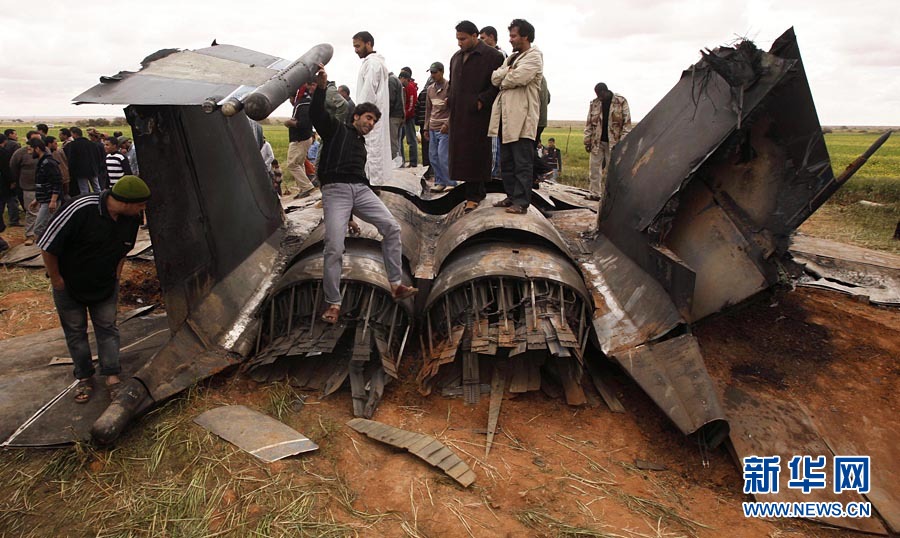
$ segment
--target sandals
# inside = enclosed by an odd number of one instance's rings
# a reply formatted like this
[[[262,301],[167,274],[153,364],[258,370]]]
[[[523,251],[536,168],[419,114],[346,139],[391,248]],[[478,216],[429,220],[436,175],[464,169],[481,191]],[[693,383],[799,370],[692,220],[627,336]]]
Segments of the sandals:
[[[329,324],[336,324],[339,318],[341,309],[340,305],[334,304],[330,304],[321,317],[322,321]]]
[[[86,404],[90,399],[94,390],[92,379],[90,378],[79,380],[75,388],[74,397],[74,401],[79,404]]]
[[[506,198],[502,200],[494,203],[493,202],[493,207],[510,207],[514,204],[510,198]]]
[[[418,289],[417,288],[400,284],[393,291],[393,295],[394,299],[398,301],[406,299],[411,297],[418,293]]]
[[[515,214],[523,214],[527,213],[527,208],[522,206],[516,205],[512,205],[508,207],[507,207],[505,211],[506,213]]]
[[[464,213],[469,213],[474,210],[479,206],[479,203],[474,201],[466,201],[464,209]]]

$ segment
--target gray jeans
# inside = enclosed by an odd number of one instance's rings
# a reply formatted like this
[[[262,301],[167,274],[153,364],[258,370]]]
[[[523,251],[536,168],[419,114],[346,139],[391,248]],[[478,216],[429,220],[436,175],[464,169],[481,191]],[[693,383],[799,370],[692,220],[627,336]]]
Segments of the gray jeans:
[[[355,215],[374,226],[382,236],[382,252],[388,280],[393,285],[401,283],[402,275],[401,265],[402,261],[401,228],[384,204],[367,185],[348,183],[331,183],[321,186],[325,226],[324,272],[323,285],[326,303],[340,305],[342,301],[340,286],[345,238],[351,215]]]
[[[56,210],[50,210],[49,203],[40,203],[34,227],[34,234],[37,239],[41,238],[46,230]]]
[[[392,159],[401,155],[400,146],[400,132],[404,122],[404,118],[389,117],[390,127],[391,155]]]
[[[76,181],[78,185],[80,194],[86,194],[90,192],[98,192],[101,190],[98,178],[96,176],[88,178],[77,178]]]
[[[30,209],[31,202],[35,200],[36,195],[34,190],[23,190],[23,200],[25,211],[25,238],[34,238],[35,234],[35,225],[39,211]]]
[[[96,339],[102,376],[117,375],[121,372],[119,360],[119,347],[120,341],[119,332],[116,324],[118,284],[111,297],[99,303],[87,305],[75,300],[66,289],[53,291],[53,297],[65,336],[68,350],[74,363],[74,375],[76,379],[85,379],[94,375],[95,371],[92,361],[92,356],[87,333],[87,313],[90,313]]]

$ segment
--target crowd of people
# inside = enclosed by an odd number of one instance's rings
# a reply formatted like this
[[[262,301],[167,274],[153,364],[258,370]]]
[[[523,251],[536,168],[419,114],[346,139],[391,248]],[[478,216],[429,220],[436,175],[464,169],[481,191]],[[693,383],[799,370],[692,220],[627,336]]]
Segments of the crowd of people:
[[[307,151],[317,131],[323,138],[316,178],[321,190],[326,228],[323,285],[327,307],[321,319],[336,324],[341,314],[340,278],[345,234],[354,228],[353,214],[375,225],[383,239],[382,248],[387,275],[393,294],[398,300],[415,294],[417,290],[400,282],[401,243],[399,226],[377,194],[395,167],[418,166],[418,143],[422,144],[423,164],[429,167],[424,177],[434,179],[433,192],[442,192],[463,183],[466,213],[475,210],[486,197],[486,182],[500,178],[507,197],[492,204],[511,214],[525,214],[530,206],[532,190],[541,175],[557,178],[563,167],[562,154],[551,137],[543,147],[540,136],[546,125],[550,94],[544,73],[543,54],[535,45],[535,27],[525,19],[514,19],[508,26],[511,54],[507,55],[497,44],[497,30],[490,26],[479,29],[472,21],[462,21],[455,26],[458,49],[450,59],[448,73],[440,60],[429,65],[429,78],[420,92],[409,67],[403,67],[397,77],[388,69],[385,58],[375,50],[375,37],[361,30],[352,37],[353,50],[362,61],[358,74],[356,102],[349,100],[349,89],[329,81],[322,65],[314,82],[300,89],[292,100],[294,114],[285,124],[291,131],[287,167],[298,180],[299,196],[306,196],[316,190],[299,158],[307,160]],[[600,82],[595,89],[598,98],[592,102],[585,128],[585,148],[591,155],[591,199],[600,200],[604,192],[605,176],[611,149],[626,133],[630,118],[627,101]],[[409,161],[404,152],[404,140],[409,146]]]
[[[32,245],[39,240],[46,230],[53,215],[62,202],[76,196],[109,188],[125,175],[138,173],[136,153],[132,141],[118,131],[109,136],[92,128],[87,128],[87,138],[80,127],[60,128],[57,136],[50,135],[47,124],[39,124],[26,133],[21,143],[17,130],[10,128],[0,134],[0,205],[7,213],[9,226],[24,227],[25,245]],[[0,236],[0,252],[8,248],[8,244]],[[6,222],[0,217],[0,232],[5,231]]]

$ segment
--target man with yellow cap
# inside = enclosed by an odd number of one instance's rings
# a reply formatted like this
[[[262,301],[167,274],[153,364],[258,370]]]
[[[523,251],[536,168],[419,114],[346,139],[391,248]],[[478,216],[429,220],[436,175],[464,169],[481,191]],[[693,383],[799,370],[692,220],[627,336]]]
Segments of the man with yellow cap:
[[[140,215],[150,197],[150,189],[138,176],[128,175],[118,180],[112,189],[80,196],[59,210],[38,243],[53,288],[52,292],[69,351],[74,363],[74,375],[78,381],[75,392],[75,402],[85,403],[90,399],[93,389],[94,368],[87,333],[87,315],[89,311],[96,338],[101,374],[107,378],[106,383],[113,396],[120,383],[119,334],[116,323],[118,284],[126,254],[133,248],[141,221]]]

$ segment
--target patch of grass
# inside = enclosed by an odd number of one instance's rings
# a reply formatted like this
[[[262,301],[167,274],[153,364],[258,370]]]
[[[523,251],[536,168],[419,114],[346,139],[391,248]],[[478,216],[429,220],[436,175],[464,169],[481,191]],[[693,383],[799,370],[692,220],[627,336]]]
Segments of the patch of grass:
[[[545,512],[534,510],[524,510],[516,513],[516,519],[530,529],[541,532],[542,535],[553,536],[560,538],[620,538],[621,535],[607,533],[600,530],[586,527],[581,527],[565,523],[551,516]]]
[[[45,291],[49,290],[49,281],[44,275],[44,271],[27,268],[0,266],[0,297],[13,292],[28,291]]]

